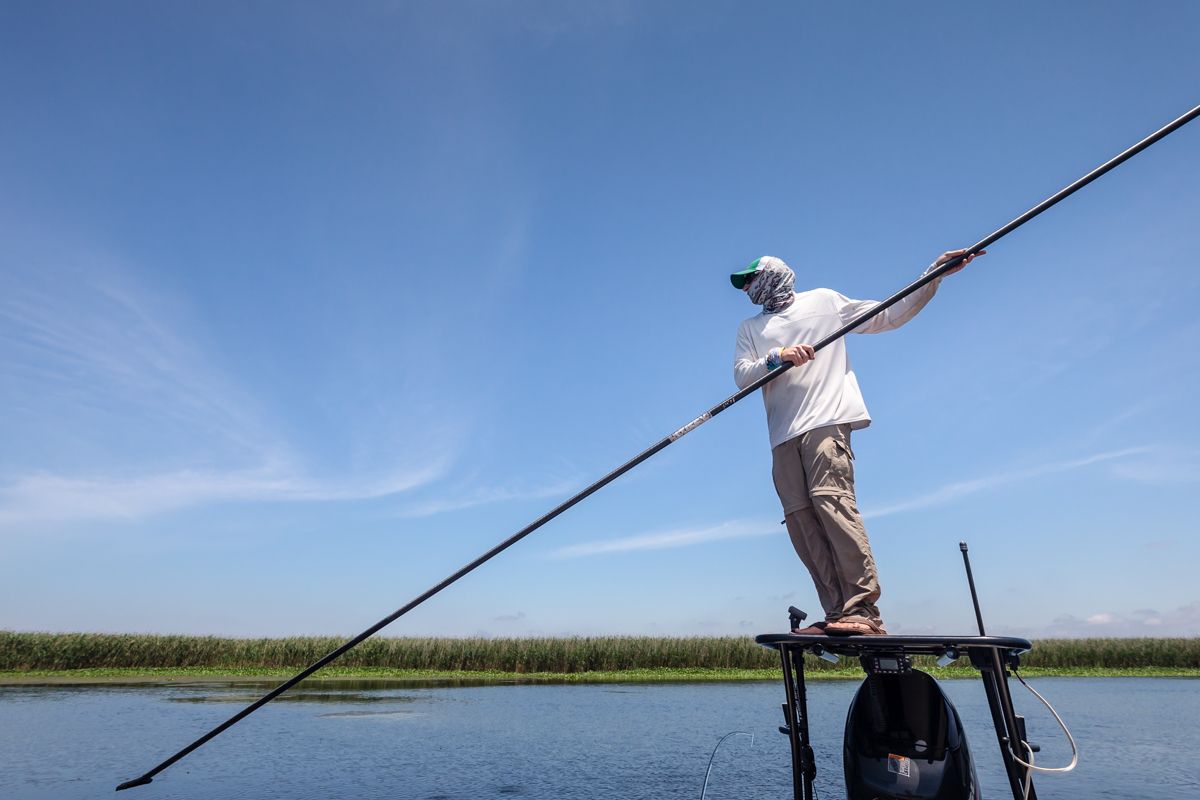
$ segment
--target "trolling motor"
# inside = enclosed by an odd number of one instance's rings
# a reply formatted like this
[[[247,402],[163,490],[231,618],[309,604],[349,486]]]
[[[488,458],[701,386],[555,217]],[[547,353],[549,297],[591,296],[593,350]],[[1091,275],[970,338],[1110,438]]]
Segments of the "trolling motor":
[[[886,797],[957,799],[980,797],[979,783],[962,724],[955,708],[931,675],[912,667],[909,657],[901,652],[884,654],[879,652],[859,657],[867,676],[851,704],[845,727],[843,760],[848,800],[873,800]]]
[[[810,742],[804,670],[805,653],[836,662],[842,657],[857,657],[866,675],[848,710],[843,741],[843,765],[847,800],[979,800],[981,789],[963,725],[955,707],[932,676],[912,665],[914,656],[933,656],[942,667],[965,655],[978,671],[984,686],[997,740],[1014,800],[1037,800],[1031,777],[1033,754],[1039,748],[1028,743],[1024,719],[1015,713],[1008,683],[1009,672],[1018,668],[1020,656],[1033,647],[1028,640],[1011,637],[990,637],[985,634],[965,542],[960,544],[979,628],[979,636],[864,636],[836,637],[821,635],[766,634],[756,637],[756,643],[780,652],[787,701],[783,705],[786,724],[779,730],[790,738],[795,800],[814,800],[815,756]],[[806,615],[794,607],[788,609],[792,630]]]

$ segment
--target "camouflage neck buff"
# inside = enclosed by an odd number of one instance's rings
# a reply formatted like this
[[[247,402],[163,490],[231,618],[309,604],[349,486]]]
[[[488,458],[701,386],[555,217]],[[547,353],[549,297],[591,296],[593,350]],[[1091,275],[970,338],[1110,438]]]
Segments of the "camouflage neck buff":
[[[759,268],[746,290],[750,300],[757,305],[762,305],[765,313],[775,313],[786,309],[793,301],[794,273],[782,260],[774,257],[763,257],[759,262]]]

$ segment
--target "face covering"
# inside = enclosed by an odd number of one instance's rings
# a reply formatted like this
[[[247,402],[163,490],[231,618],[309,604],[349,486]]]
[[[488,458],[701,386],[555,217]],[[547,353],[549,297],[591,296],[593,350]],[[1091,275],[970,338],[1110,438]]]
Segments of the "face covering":
[[[750,300],[757,305],[762,305],[765,313],[775,313],[786,309],[793,301],[794,273],[782,260],[774,257],[763,257],[759,263],[759,268],[746,290]]]

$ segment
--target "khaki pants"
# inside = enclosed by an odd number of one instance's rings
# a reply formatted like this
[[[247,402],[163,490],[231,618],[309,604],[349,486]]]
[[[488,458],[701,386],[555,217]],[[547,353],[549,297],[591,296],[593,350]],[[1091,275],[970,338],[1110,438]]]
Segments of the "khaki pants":
[[[818,428],[787,441],[773,449],[773,479],[784,509],[786,526],[794,548],[811,575],[828,622],[846,616],[861,616],[881,625],[877,602],[880,592],[875,563],[854,495],[853,454],[850,445],[850,428],[848,424]]]

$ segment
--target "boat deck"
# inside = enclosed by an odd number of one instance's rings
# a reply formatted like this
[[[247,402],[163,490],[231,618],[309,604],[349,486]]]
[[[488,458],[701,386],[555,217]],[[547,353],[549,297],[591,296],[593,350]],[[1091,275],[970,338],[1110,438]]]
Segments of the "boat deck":
[[[966,652],[972,649],[996,649],[1011,654],[1021,654],[1031,650],[1032,643],[1024,638],[970,635],[956,636],[905,636],[901,635],[861,636],[800,635],[784,633],[780,634],[763,634],[756,637],[756,643],[774,649],[819,650],[843,656],[859,656],[871,653],[900,653],[908,655],[942,655],[949,649]]]

